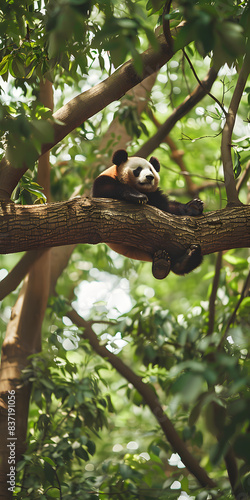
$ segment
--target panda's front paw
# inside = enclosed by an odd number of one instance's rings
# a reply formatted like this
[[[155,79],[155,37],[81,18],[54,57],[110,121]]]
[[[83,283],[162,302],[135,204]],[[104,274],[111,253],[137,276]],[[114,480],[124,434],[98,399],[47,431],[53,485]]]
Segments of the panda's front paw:
[[[190,215],[196,216],[202,214],[204,205],[203,201],[197,198],[192,200],[186,204],[187,210],[187,214]]]
[[[129,196],[126,197],[126,201],[127,201],[138,204],[146,204],[148,202],[148,198],[145,194],[141,193],[138,192],[138,194],[130,193],[129,192]]]
[[[138,203],[141,204],[146,204],[148,202],[148,198],[145,194],[141,193],[139,193],[138,198]]]
[[[148,201],[148,197],[145,195],[144,194],[142,198],[141,196],[138,200],[138,203],[141,204],[147,204]]]

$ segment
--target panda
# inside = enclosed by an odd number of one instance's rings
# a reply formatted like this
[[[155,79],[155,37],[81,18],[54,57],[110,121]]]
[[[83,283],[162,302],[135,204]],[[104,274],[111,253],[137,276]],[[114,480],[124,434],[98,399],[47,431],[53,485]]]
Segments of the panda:
[[[111,198],[137,204],[147,204],[155,207],[165,212],[177,215],[200,216],[203,211],[203,202],[198,199],[192,200],[185,204],[175,201],[170,201],[166,195],[158,188],[160,178],[159,174],[160,168],[160,164],[157,158],[151,157],[149,161],[143,158],[137,157],[128,157],[126,150],[120,149],[114,153],[112,159],[113,165],[101,173],[94,181],[92,191],[92,197],[97,198]],[[170,257],[165,250],[159,250],[152,255],[133,246],[125,244],[118,244],[109,243],[109,247],[118,253],[130,258],[139,260],[152,262],[152,272],[155,278],[162,279],[166,277],[171,269],[175,274],[182,275],[188,273],[200,265],[202,261],[201,250],[200,245],[196,244],[191,245],[182,256],[176,258],[172,256]]]

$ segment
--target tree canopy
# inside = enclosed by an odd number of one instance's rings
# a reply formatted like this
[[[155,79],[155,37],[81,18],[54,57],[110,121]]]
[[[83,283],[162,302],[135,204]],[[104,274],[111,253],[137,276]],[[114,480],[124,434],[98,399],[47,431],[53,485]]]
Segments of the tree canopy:
[[[248,177],[250,165],[249,140],[250,0],[218,0],[134,1],[48,0],[6,1],[0,7],[0,198],[1,204],[0,258],[1,417],[0,499],[146,499],[246,500],[250,497],[249,378],[249,259],[250,221]],[[96,176],[110,165],[113,152],[123,147],[132,156],[157,156],[161,165],[161,187],[171,198],[184,202],[199,196],[205,204],[204,215],[198,218],[175,216],[146,205],[138,206],[115,200],[90,198],[91,187]],[[173,257],[195,242],[199,243],[204,257],[202,265],[185,277],[172,274],[160,282],[152,277],[151,264],[125,258],[112,251],[105,243],[130,242],[151,254],[164,247]]]

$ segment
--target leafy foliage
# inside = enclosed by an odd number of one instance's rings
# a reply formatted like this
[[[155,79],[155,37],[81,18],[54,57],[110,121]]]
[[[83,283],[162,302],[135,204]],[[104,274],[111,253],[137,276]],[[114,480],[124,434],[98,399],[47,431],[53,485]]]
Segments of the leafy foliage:
[[[100,391],[99,386],[100,379],[97,374],[93,376],[87,374],[88,363],[79,365],[77,373],[75,364],[69,361],[64,349],[61,349],[56,336],[53,334],[51,340],[53,346],[58,345],[59,349],[50,349],[45,356],[33,356],[31,367],[24,371],[24,381],[34,382],[33,389],[31,415],[36,415],[36,408],[39,407],[39,419],[32,421],[29,431],[30,443],[22,460],[18,466],[22,480],[22,487],[21,491],[26,490],[31,498],[43,498],[58,497],[60,493],[65,498],[76,498],[78,494],[82,494],[93,487],[93,479],[86,477],[83,481],[82,463],[88,461],[95,452],[96,446],[93,440],[106,421],[106,410],[113,411],[109,396],[105,397]],[[63,437],[58,440],[58,428]],[[88,498],[95,498],[90,495]],[[88,353],[88,348],[84,349]]]

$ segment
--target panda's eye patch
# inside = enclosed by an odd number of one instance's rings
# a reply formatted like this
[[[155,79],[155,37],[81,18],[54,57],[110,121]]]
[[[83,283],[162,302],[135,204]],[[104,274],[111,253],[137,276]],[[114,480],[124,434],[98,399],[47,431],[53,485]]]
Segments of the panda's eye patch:
[[[134,171],[133,169],[133,174],[135,177],[139,177],[140,174],[142,170],[142,167],[137,167]]]

